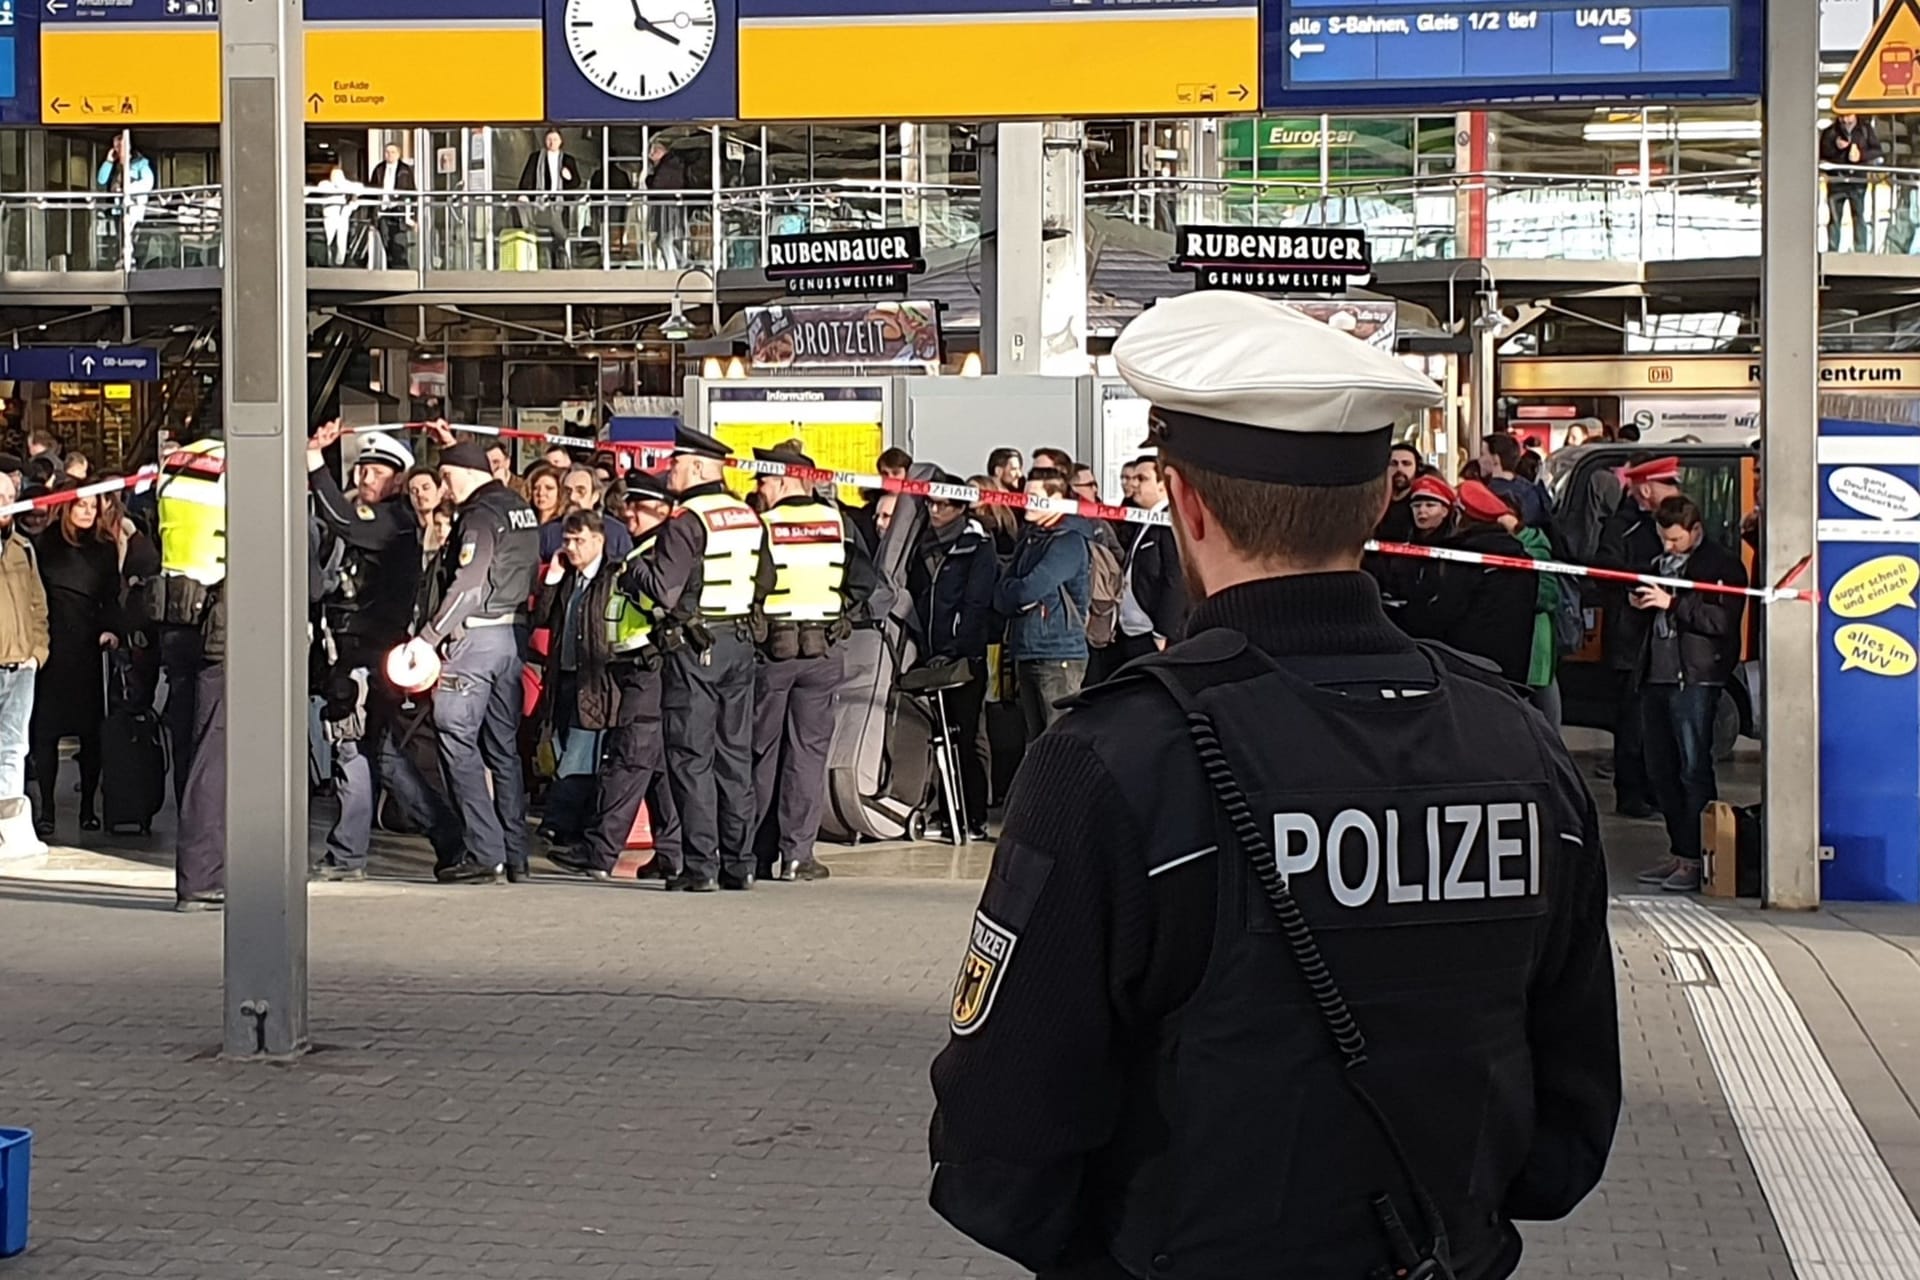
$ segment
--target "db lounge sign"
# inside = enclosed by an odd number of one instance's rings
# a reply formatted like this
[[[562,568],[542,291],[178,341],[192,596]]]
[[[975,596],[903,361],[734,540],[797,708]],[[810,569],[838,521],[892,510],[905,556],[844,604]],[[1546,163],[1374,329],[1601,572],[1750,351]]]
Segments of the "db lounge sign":
[[[868,230],[770,236],[765,271],[770,280],[783,281],[791,296],[829,296],[835,294],[905,292],[909,277],[925,271],[919,227],[890,227]]]
[[[1171,264],[1172,270],[1192,272],[1197,288],[1279,293],[1336,293],[1371,281],[1370,247],[1364,231],[1330,228],[1263,229],[1214,226],[1179,227],[1176,256]]]

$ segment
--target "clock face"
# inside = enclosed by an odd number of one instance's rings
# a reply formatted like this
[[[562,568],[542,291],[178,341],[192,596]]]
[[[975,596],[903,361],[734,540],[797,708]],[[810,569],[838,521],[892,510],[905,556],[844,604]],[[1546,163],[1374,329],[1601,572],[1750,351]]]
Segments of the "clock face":
[[[718,26],[714,0],[567,0],[564,17],[569,54],[584,77],[609,95],[631,101],[647,101],[666,97],[687,87],[698,76],[713,51]]]

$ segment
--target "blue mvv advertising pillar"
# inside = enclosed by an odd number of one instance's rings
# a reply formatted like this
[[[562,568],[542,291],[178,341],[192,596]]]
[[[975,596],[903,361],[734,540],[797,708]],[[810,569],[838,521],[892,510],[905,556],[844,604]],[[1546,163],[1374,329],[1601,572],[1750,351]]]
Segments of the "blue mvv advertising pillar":
[[[1920,614],[1914,595],[1920,587],[1920,426],[1823,417],[1819,441],[1819,557],[1822,586],[1820,718],[1821,841],[1835,852],[1823,869],[1822,896],[1827,900],[1920,902],[1920,671]],[[1886,416],[1920,415],[1920,402],[1888,397]],[[1866,397],[1845,397],[1843,402],[1859,411]],[[1769,733],[1794,732],[1794,726],[1772,725]]]

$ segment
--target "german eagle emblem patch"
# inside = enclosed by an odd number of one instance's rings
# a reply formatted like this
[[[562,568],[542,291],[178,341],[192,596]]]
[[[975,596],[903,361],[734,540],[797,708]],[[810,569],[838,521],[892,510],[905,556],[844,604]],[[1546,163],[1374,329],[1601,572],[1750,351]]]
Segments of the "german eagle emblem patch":
[[[1004,979],[1017,939],[1014,933],[977,911],[974,921],[969,945],[956,980],[951,1009],[951,1030],[957,1036],[971,1035],[986,1023],[999,985]]]

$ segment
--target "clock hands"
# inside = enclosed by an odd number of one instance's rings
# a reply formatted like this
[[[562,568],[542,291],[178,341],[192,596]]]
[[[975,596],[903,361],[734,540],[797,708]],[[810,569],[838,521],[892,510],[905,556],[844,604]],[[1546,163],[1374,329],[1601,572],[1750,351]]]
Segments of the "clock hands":
[[[680,39],[647,18],[642,11],[640,0],[631,0],[634,13],[636,30],[657,36],[671,44],[677,46],[681,44]]]

